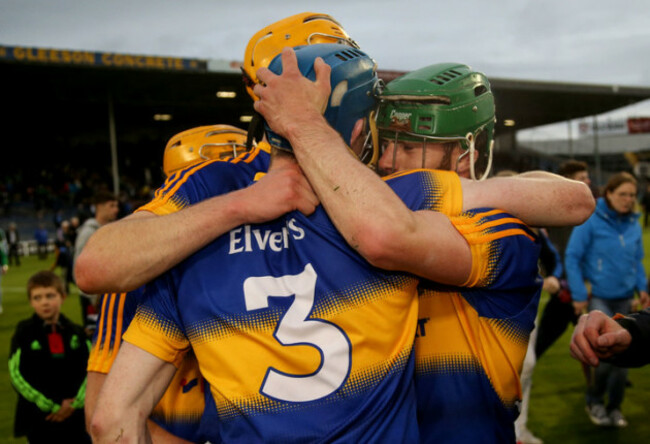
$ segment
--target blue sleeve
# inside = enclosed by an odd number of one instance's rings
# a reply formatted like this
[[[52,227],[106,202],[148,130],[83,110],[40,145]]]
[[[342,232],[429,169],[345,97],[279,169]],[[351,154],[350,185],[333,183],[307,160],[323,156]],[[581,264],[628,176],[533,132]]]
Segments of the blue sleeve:
[[[581,265],[586,255],[592,236],[590,219],[582,225],[575,227],[572,232],[565,253],[565,261],[567,280],[574,301],[579,302],[587,301],[588,297],[587,289],[584,282],[584,278]]]

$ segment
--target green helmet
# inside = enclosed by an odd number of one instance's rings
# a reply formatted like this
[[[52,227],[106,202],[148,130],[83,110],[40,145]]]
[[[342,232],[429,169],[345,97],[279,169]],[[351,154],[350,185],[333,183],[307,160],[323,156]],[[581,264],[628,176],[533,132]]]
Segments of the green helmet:
[[[491,166],[492,148],[494,137],[495,115],[495,105],[489,82],[484,74],[474,71],[467,65],[452,63],[442,63],[429,66],[406,74],[388,83],[381,93],[376,125],[378,129],[380,138],[419,142],[429,140],[439,142],[459,141],[464,151],[461,157],[469,154],[471,175],[475,180],[474,159],[476,155],[475,144],[478,135],[485,130],[487,138],[486,149],[479,153],[487,159],[481,179],[486,177]]]

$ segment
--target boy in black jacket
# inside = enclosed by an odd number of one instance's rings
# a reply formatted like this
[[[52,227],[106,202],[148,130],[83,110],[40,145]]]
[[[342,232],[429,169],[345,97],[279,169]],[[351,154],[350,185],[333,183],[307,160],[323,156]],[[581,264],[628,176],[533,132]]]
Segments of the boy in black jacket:
[[[26,435],[30,443],[51,442],[89,443],[90,439],[85,431],[83,406],[85,397],[86,369],[90,346],[83,329],[66,318],[60,311],[65,296],[64,285],[61,279],[51,271],[42,271],[35,274],[28,280],[27,289],[30,304],[35,312],[33,316],[19,323],[12,339],[9,366],[11,383],[19,394],[15,418],[14,433],[16,437]]]

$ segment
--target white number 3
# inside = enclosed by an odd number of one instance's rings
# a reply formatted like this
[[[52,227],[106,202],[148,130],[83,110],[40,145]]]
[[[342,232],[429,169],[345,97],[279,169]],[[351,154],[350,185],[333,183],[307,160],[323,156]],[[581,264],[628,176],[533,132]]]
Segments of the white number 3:
[[[299,274],[279,277],[267,276],[246,278],[243,287],[247,311],[268,308],[268,297],[289,297],[295,295],[294,301],[280,321],[274,335],[278,342],[284,345],[306,344],[315,347],[321,354],[321,365],[313,374],[305,375],[286,374],[269,367],[260,391],[265,395],[280,400],[294,402],[304,402],[316,400],[331,394],[343,384],[348,376],[351,364],[350,343],[344,332],[337,326],[327,321],[316,319],[308,319],[313,306],[317,276],[311,264],[307,264],[303,272]]]

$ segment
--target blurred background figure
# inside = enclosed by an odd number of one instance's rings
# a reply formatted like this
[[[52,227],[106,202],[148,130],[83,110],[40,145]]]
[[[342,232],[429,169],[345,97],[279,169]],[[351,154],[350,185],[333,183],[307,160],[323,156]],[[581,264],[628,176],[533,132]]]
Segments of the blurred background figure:
[[[61,275],[64,280],[66,292],[69,293],[70,287],[70,283],[73,282],[72,275],[72,256],[74,248],[70,237],[71,225],[68,220],[62,220],[56,232],[55,245],[55,258],[50,270],[54,271],[57,267],[61,269]]]
[[[48,252],[47,251],[48,237],[49,235],[47,230],[45,227],[44,223],[40,222],[38,226],[34,233],[34,239],[36,240],[38,257],[41,260],[46,260]]]
[[[622,172],[612,176],[605,186],[604,197],[598,199],[595,212],[583,225],[575,227],[570,237],[566,252],[565,262],[568,281],[576,310],[599,310],[610,316],[630,313],[636,291],[644,302],[648,300],[646,273],[642,264],[643,252],[642,234],[638,213],[634,213],[637,193],[637,181],[630,173]],[[594,425],[624,427],[628,424],[621,411],[628,371],[608,363],[603,363],[596,369],[593,382],[587,387],[586,410]],[[589,295],[585,281],[591,285],[591,291]],[[605,406],[605,394],[609,402]]]
[[[8,245],[8,255],[9,265],[14,266],[20,266],[20,257],[18,249],[20,240],[20,235],[16,223],[12,222],[8,224],[8,228],[6,232],[6,236]]]
[[[73,265],[89,239],[100,227],[116,219],[119,209],[117,197],[112,193],[105,191],[98,191],[92,199],[94,216],[87,219],[78,229],[74,249],[74,254]],[[83,323],[87,333],[91,334],[96,325],[98,311],[96,305],[100,295],[90,295],[80,292],[80,298]]]

